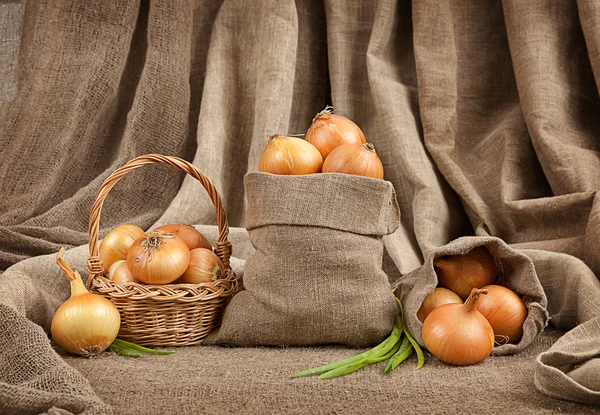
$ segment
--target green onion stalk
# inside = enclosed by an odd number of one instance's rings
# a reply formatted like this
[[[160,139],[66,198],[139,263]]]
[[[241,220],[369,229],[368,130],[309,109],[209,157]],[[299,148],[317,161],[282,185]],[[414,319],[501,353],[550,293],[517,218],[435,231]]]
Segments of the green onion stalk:
[[[131,342],[125,341],[117,338],[113,341],[109,347],[109,349],[115,353],[120,354],[125,356],[136,357],[140,357],[143,353],[159,355],[166,355],[173,354],[175,351],[163,351],[152,349],[147,348],[136,344]]]
[[[394,370],[397,366],[416,352],[417,358],[417,364],[416,369],[422,368],[424,361],[424,356],[422,351],[418,344],[408,332],[404,323],[401,302],[396,298],[398,305],[399,312],[393,329],[389,336],[378,345],[371,349],[358,355],[322,366],[295,373],[290,378],[295,378],[309,375],[320,374],[319,380],[329,379],[349,374],[365,366],[386,360],[388,361],[384,369],[384,374]]]

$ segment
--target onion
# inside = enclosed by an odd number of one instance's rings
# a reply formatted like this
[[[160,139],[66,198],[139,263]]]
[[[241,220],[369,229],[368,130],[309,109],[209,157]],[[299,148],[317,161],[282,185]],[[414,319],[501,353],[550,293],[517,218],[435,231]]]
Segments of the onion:
[[[338,147],[329,154],[325,160],[322,170],[323,173],[341,173],[364,176],[380,179],[384,178],[383,166],[372,144],[368,143],[366,144],[349,144]]]
[[[131,271],[134,278],[147,284],[167,284],[174,281],[184,273],[188,266],[190,258],[190,252],[185,242],[176,235],[162,231],[153,231],[146,234],[132,245],[127,256],[127,263]]]
[[[495,337],[497,343],[501,344],[508,343],[517,343],[521,340],[523,333],[523,325],[527,315],[527,310],[525,305],[519,296],[508,288],[497,285],[489,285],[482,288],[487,290],[488,294],[480,299],[477,305],[478,310],[489,322],[493,329]]]
[[[104,273],[106,274],[111,265],[118,260],[123,260],[127,258],[127,253],[132,244],[138,239],[144,235],[144,231],[136,225],[129,224],[125,224],[117,227],[108,232],[102,240],[99,247],[99,257],[102,262]]]
[[[320,152],[324,160],[336,148],[342,145],[349,144],[365,144],[366,140],[362,131],[354,122],[347,118],[333,113],[333,107],[329,106],[315,116],[305,136],[305,140],[314,145]]]
[[[190,251],[197,248],[204,248],[212,250],[211,243],[197,230],[193,226],[186,224],[168,224],[156,228],[155,230],[160,230],[177,235],[179,237],[185,241]]]
[[[462,299],[458,295],[453,292],[445,288],[437,287],[426,297],[417,313],[417,317],[422,323],[433,309],[446,304],[454,303],[459,304],[463,304]]]
[[[320,172],[323,162],[323,158],[317,149],[310,143],[300,138],[294,137],[290,137],[279,134],[271,136],[261,156],[259,164],[259,171],[283,175],[298,175],[311,174]]]
[[[459,295],[463,300],[467,298],[473,288],[480,288],[494,283],[496,276],[496,266],[494,258],[485,246],[480,246],[463,255],[454,255],[437,258],[434,263],[440,286],[449,289]]]
[[[129,282],[137,282],[134,278],[128,266],[126,260],[119,260],[114,263],[109,269],[106,276],[110,280],[117,284],[123,284]]]
[[[72,270],[63,257],[65,251],[62,247],[57,257],[56,261],[70,281],[71,289],[71,297],[57,309],[52,319],[51,328],[51,335],[55,342],[67,352],[88,357],[96,355],[108,348],[117,336],[120,326],[120,314],[115,305],[105,298],[87,291],[78,272]]]
[[[190,261],[188,267],[185,272],[177,281],[179,283],[187,283],[194,284],[208,282],[212,282],[221,277],[224,271],[224,267],[218,256],[208,249],[200,248],[190,251]]]
[[[464,304],[446,304],[435,309],[428,315],[423,324],[422,331],[422,336],[424,344],[429,351],[440,360],[455,365],[468,365],[477,363],[485,359],[493,349],[494,343],[494,332],[489,322],[477,309],[477,303],[481,294],[486,294],[487,290],[474,288]]]

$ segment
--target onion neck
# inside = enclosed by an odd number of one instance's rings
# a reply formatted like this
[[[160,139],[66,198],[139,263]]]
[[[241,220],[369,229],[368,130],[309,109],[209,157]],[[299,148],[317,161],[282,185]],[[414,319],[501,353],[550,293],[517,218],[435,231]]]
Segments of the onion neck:
[[[469,296],[462,307],[465,312],[469,313],[474,311],[477,310],[477,302],[481,294],[487,294],[488,290],[487,289],[483,289],[473,288]]]
[[[74,271],[63,257],[66,251],[65,248],[61,248],[56,258],[56,262],[69,280],[71,288],[71,298],[81,295],[89,293],[84,284],[80,275],[77,271]]]
[[[329,105],[325,107],[325,109],[320,112],[313,118],[313,122],[318,119],[322,118],[326,118],[330,117],[333,113],[333,107]]]
[[[71,294],[71,298],[81,295],[88,294],[89,292],[86,288],[79,273],[75,271],[75,278],[70,281]]]
[[[372,153],[376,153],[375,149],[372,143],[367,143],[363,145],[363,148],[367,151]]]

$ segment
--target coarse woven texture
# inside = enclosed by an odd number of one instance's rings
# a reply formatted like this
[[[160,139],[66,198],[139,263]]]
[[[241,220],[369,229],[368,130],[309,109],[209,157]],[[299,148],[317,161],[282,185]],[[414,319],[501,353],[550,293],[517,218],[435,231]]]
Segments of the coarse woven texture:
[[[109,354],[101,359],[87,361],[63,355],[68,363],[84,373],[90,373],[90,382],[100,397],[118,413],[133,415],[184,414],[236,414],[245,413],[268,414],[388,414],[395,413],[422,414],[555,414],[562,413],[587,415],[600,414],[600,408],[549,398],[538,391],[530,380],[536,355],[551,346],[564,333],[549,328],[519,355],[490,357],[476,366],[453,367],[436,360],[426,351],[426,365],[415,371],[416,361],[414,355],[390,373],[383,374],[384,363],[373,364],[347,376],[325,381],[310,377],[290,379],[292,372],[352,356],[360,351],[341,347],[297,348],[221,348],[212,346],[177,349],[176,354],[168,356],[145,356],[135,359]],[[119,382],[111,381],[116,375]]]
[[[221,395],[224,379],[251,396],[250,384],[268,390],[277,385],[288,388],[272,404],[303,401],[307,413],[335,407],[331,396],[344,396],[347,390],[363,398],[353,406],[383,412],[399,402],[429,413],[442,412],[439,405],[460,399],[463,408],[479,404],[478,393],[464,394],[468,385],[491,384],[487,413],[519,401],[532,412],[593,411],[597,408],[558,401],[552,397],[600,405],[596,372],[600,339],[600,256],[597,248],[600,237],[600,122],[600,5],[597,1],[487,0],[472,2],[422,0],[233,1],[116,0],[105,4],[72,0],[0,1],[0,227],[0,304],[18,333],[29,333],[36,341],[23,349],[20,336],[1,339],[0,395],[8,413],[108,411],[84,380],[62,364],[33,323],[48,331],[52,314],[68,294],[68,283],[53,262],[60,246],[72,247],[65,256],[74,268],[84,273],[87,254],[89,211],[102,180],[129,159],[148,152],[183,157],[208,175],[220,193],[232,227],[230,236],[239,265],[254,251],[246,233],[245,174],[256,171],[267,133],[305,133],[314,115],[328,104],[357,123],[378,152],[402,213],[398,230],[384,238],[383,268],[393,284],[422,266],[439,249],[461,236],[498,237],[517,252],[530,258],[548,301],[549,326],[567,332],[562,338],[543,336],[517,354],[490,358],[499,370],[518,371],[507,394],[495,394],[497,373],[485,369],[470,380],[462,370],[437,364],[432,358],[403,385],[370,382],[370,367],[353,374],[356,387],[345,389],[345,379],[322,384],[311,378],[284,384],[282,373],[316,365],[347,354],[327,354],[326,349],[285,349],[299,365],[263,366],[273,356],[249,349],[190,348],[187,362],[181,353],[169,357],[173,367],[193,361],[198,369],[223,364],[221,373],[236,374],[202,387],[187,387],[183,376],[174,376],[163,396],[216,405],[232,395]],[[215,225],[214,208],[195,181],[163,165],[130,174],[110,192],[100,225],[101,236],[118,224],[129,222],[146,229],[170,222]],[[116,411],[133,414],[140,388],[128,393],[120,384],[91,383],[96,391],[114,390],[99,395],[105,403],[126,402]],[[34,382],[27,386],[15,372],[43,378],[45,371],[32,364],[35,359],[52,364],[56,388]],[[104,360],[70,359],[90,381]],[[457,384],[447,401],[422,399],[439,396],[431,384]],[[161,369],[151,364],[126,374],[160,379]],[[305,398],[317,388],[328,390],[320,401]],[[225,358],[241,355],[236,367]],[[258,404],[250,404],[248,412],[261,412]],[[158,387],[145,385],[149,398]],[[234,370],[249,364],[242,377]],[[262,383],[251,383],[260,374]]]
[[[494,347],[491,355],[499,355],[517,353],[532,343],[547,325],[549,318],[547,307],[547,298],[536,274],[533,263],[529,257],[516,251],[505,244],[502,240],[492,237],[462,237],[430,253],[423,266],[403,277],[399,282],[396,288],[396,292],[403,305],[403,314],[405,323],[409,331],[418,342],[423,345],[421,330],[423,325],[416,315],[426,296],[432,292],[438,284],[438,278],[434,265],[436,259],[449,255],[464,255],[478,247],[485,247],[494,258],[500,271],[495,284],[508,287],[522,298],[527,308],[527,317],[523,324],[523,336],[517,344],[501,344]]]
[[[270,345],[301,346],[331,344],[340,344],[358,347],[375,346],[391,332],[398,314],[398,308],[387,276],[382,269],[383,251],[382,237],[396,231],[400,219],[394,189],[391,183],[376,179],[338,174],[316,174],[300,176],[282,176],[265,173],[251,173],[246,176],[245,187],[248,202],[247,225],[250,241],[255,249],[244,265],[244,290],[233,297],[225,310],[221,326],[207,342],[241,346]],[[356,212],[361,212],[361,220],[356,220]]]

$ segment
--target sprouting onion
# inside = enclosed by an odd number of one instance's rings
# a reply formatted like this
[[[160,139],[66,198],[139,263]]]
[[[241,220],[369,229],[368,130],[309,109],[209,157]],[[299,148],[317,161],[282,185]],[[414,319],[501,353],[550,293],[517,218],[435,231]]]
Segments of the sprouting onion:
[[[290,378],[295,378],[309,375],[320,374],[318,379],[322,380],[329,379],[349,374],[363,367],[373,363],[389,360],[384,370],[384,374],[392,371],[401,363],[416,352],[417,356],[417,370],[424,365],[424,356],[422,351],[416,342],[408,332],[403,320],[402,309],[400,301],[396,298],[398,304],[399,314],[393,329],[389,336],[382,342],[373,348],[361,354],[345,359],[322,366],[295,373]]]

